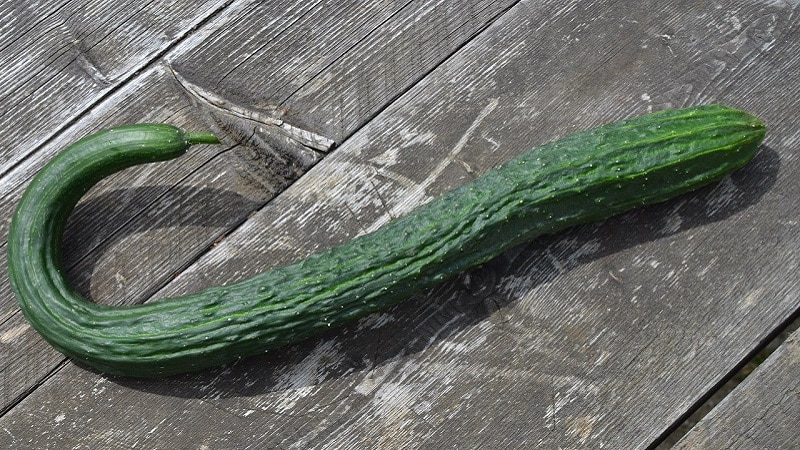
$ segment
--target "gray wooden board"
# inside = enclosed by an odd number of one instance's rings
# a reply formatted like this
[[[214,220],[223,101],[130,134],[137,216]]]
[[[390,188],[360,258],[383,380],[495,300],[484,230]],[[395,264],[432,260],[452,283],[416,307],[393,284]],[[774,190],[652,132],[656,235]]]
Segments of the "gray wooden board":
[[[454,9],[448,20],[463,22],[458,34],[441,43],[436,26],[405,27],[401,24],[418,20],[418,12],[452,10],[455,2],[435,1],[399,4],[387,10],[382,2],[366,4],[348,16],[346,5],[300,2],[288,8],[280,2],[236,2],[166,54],[165,60],[134,77],[64,133],[36,151],[33,157],[24,158],[3,178],[4,196],[0,201],[0,212],[7,219],[0,223],[0,234],[6,235],[9,218],[27,180],[60,148],[84,134],[115,123],[165,121],[192,128],[212,126],[227,143],[224,147],[193,152],[177,161],[135,168],[107,180],[88,194],[74,215],[66,236],[68,274],[79,291],[102,303],[142,302],[171,278],[312,166],[330,149],[331,141],[316,133],[288,124],[283,112],[260,106],[253,96],[271,89],[279,90],[303,77],[303,84],[344,54],[351,58],[368,59],[377,54],[408,51],[391,41],[383,42],[367,39],[376,28],[405,29],[399,36],[413,36],[436,43],[419,52],[420,62],[404,64],[409,73],[388,87],[379,77],[371,83],[361,79],[362,92],[380,91],[386,95],[365,95],[356,114],[347,117],[350,134],[385,106],[388,99],[397,96],[418,79],[485,27],[509,2],[495,2],[492,7]],[[20,314],[7,282],[0,285],[0,336],[4,336],[1,368],[4,378],[0,410],[8,408],[63,360],[36,336]],[[226,61],[214,55],[231,56],[239,46],[246,57],[226,64],[262,77],[252,81],[249,98],[230,98],[219,80],[211,78]],[[298,73],[285,69],[280,77],[274,72],[272,54],[286,52],[286,46],[313,49],[316,67],[294,66]],[[325,25],[347,33],[333,33],[319,27],[320,15],[333,14]],[[206,72],[206,80],[191,71],[193,57]],[[247,53],[247,42],[261,35],[268,36],[256,42],[258,52]],[[446,16],[427,13],[426,20],[436,23]],[[347,103],[353,91],[342,91],[341,103]],[[17,153],[26,155],[30,149],[23,145]],[[323,77],[333,82],[343,74]]]
[[[5,1],[0,4],[0,79],[4,80],[0,88],[0,177],[4,176],[39,147],[114,89],[120,86],[167,49],[179,42],[191,29],[211,16],[223,5],[225,1],[160,0],[133,4],[128,1],[90,0],[86,1],[25,2]]]
[[[287,14],[274,15],[274,5],[263,3],[243,4],[224,19],[209,24],[207,32],[198,35],[197,40],[188,39],[170,60],[172,67],[202,92],[210,91],[224,101],[243,107],[259,121],[278,119],[291,123],[295,127],[336,142],[351,134],[410,86],[473,37],[516,1],[478,1],[434,0],[417,2],[403,1],[333,1],[297,2]],[[239,130],[246,136],[251,130]]]
[[[800,331],[796,331],[764,362],[751,374],[713,410],[691,429],[674,448],[679,449],[786,449],[795,448],[800,440],[800,391],[797,378],[800,373]]]
[[[483,266],[394,308],[317,339],[206,373],[157,381],[109,379],[71,363],[60,367],[0,421],[0,443],[15,448],[126,448],[132,445],[160,448],[356,447],[360,444],[385,447],[624,448],[649,446],[798,307],[797,271],[797,160],[793,156],[800,139],[793,121],[798,93],[797,3],[723,2],[716,7],[688,2],[666,5],[647,2],[635,8],[614,2],[521,2],[351,137],[313,169],[227,237],[152,298],[233,280],[369,231],[534,144],[562,134],[654,108],[718,101],[746,108],[766,119],[771,132],[753,164],[723,182],[693,195],[597,224],[577,228],[515,249]]]

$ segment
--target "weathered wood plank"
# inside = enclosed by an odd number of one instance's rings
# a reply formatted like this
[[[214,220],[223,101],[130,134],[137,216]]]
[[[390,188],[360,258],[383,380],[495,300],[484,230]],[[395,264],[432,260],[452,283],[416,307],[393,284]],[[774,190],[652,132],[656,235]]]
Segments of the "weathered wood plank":
[[[348,1],[299,2],[291,7],[291,14],[274,15],[273,6],[256,2],[236,10],[230,24],[247,19],[248,26],[219,27],[197,44],[190,40],[185,45],[187,52],[171,59],[175,69],[200,85],[236,102],[281,118],[298,127],[309,130],[339,142],[371,118],[383,107],[469,40],[517,1],[513,0],[429,1]],[[209,70],[209,67],[224,67],[224,70]]]
[[[676,444],[675,449],[779,449],[795,447],[800,440],[800,430],[797,426],[800,421],[800,394],[797,377],[800,372],[800,331],[796,331],[766,360]]]
[[[224,5],[226,1],[160,0],[133,5],[126,1],[107,1],[92,0],[83,2],[61,1],[44,3],[36,2],[4,2],[0,7],[0,79],[4,80],[0,87],[0,137],[0,178],[5,175],[68,124],[83,114],[94,104],[187,35],[191,29],[210,17]]]
[[[624,5],[613,3],[523,2],[360,131],[155,297],[235,279],[365,232],[534,144],[570,131],[666,105],[720,101],[744,107],[765,118],[770,128],[767,144],[754,163],[721,184],[691,196],[523,246],[408,303],[318,339],[218,370],[164,381],[109,380],[69,363],[0,420],[0,442],[8,445],[97,447],[129,442],[154,447],[348,448],[366,443],[388,447],[590,447],[627,448],[648,446],[798,306],[797,265],[797,160],[791,156],[799,141],[791,108],[799,97],[797,4],[728,2],[708,10],[696,3]],[[81,432],[48,433],[53,425]]]
[[[80,291],[103,303],[142,302],[213,244],[317,162],[330,147],[325,137],[289,124],[280,113],[251,101],[252,96],[273,88],[279,90],[302,78],[317,74],[345,54],[356,53],[355,60],[404,51],[391,41],[365,47],[358,44],[381,27],[404,28],[400,23],[416,20],[418,10],[436,9],[455,2],[399,3],[388,10],[381,1],[363,5],[350,14],[343,4],[297,2],[288,9],[280,2],[237,2],[166,55],[166,65],[156,65],[135,78],[78,123],[17,166],[2,181],[8,193],[0,202],[0,214],[9,218],[25,183],[39,167],[66,143],[108,124],[136,121],[165,121],[193,127],[212,125],[229,144],[223,149],[191,152],[189,157],[166,164],[132,169],[103,183],[85,198],[66,233],[68,275]],[[0,395],[5,408],[34,386],[62,360],[28,328],[18,309],[7,283],[0,284],[0,335],[15,337],[3,344],[4,361],[0,367],[6,382]],[[465,23],[458,35],[449,41],[426,46],[422,53],[431,55],[416,65],[408,65],[407,79],[392,85],[391,98],[399,95],[414,81],[413,72],[424,74],[483,28],[498,12],[488,7],[476,12],[467,8],[431,22],[447,20]],[[188,69],[198,67],[208,80],[221,66],[269,77],[253,81],[245,99],[229,96],[223,85],[199,84],[197,74]],[[387,97],[367,95],[384,83],[378,78],[361,86],[367,100],[362,102],[361,121],[350,118],[350,133],[384,107]],[[273,52],[289,61],[279,77],[268,70]],[[312,66],[300,64],[292,57],[299,47],[313,53]],[[326,26],[338,30],[334,34],[323,28],[311,35],[309,30],[319,27],[321,15],[327,17]],[[426,26],[415,35],[426,41],[425,32],[434,33],[437,29]],[[6,235],[8,220],[0,222],[0,235]],[[497,2],[494,8],[511,3]],[[252,43],[257,50],[247,50]]]

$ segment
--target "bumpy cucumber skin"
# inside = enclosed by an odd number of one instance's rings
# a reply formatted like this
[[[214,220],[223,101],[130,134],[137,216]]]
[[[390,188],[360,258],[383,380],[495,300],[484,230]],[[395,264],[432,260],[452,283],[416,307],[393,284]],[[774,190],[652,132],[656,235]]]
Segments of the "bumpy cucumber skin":
[[[68,286],[60,272],[61,238],[66,219],[82,194],[100,179],[127,166],[177,157],[193,143],[211,143],[214,137],[206,133],[187,134],[167,125],[132,125],[104,131],[78,141],[52,160],[31,182],[14,215],[8,238],[8,265],[11,284],[26,318],[45,339],[66,355],[108,373],[135,377],[155,377],[189,372],[218,365],[304,339],[386,307],[459,272],[486,261],[514,245],[578,224],[603,219],[638,206],[660,202],[717,180],[751,160],[766,131],[762,121],[747,113],[718,104],[652,113],[572,135],[531,150],[369,234],[354,239],[342,245],[228,285],[210,288],[199,293],[137,305],[113,307],[88,302]]]

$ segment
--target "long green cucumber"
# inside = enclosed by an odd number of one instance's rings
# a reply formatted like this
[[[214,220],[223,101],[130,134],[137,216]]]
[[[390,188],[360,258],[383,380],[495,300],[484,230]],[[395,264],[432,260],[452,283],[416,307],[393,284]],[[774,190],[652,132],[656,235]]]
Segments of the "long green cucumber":
[[[212,133],[188,133],[167,125],[147,124],[123,126],[96,133],[70,145],[43,168],[30,183],[15,212],[8,237],[8,267],[11,284],[25,317],[48,342],[66,355],[108,373],[131,376],[154,377],[199,370],[304,339],[406,299],[414,293],[495,256],[514,245],[578,224],[603,219],[638,206],[659,202],[715,181],[749,161],[766,133],[762,121],[747,113],[718,104],[657,112],[581,132],[535,148],[366,235],[288,265],[272,269],[228,285],[210,288],[198,293],[119,308],[90,302],[75,292],[64,279],[60,265],[61,240],[67,216],[85,192],[101,178],[128,166],[178,157],[192,144],[217,142]]]

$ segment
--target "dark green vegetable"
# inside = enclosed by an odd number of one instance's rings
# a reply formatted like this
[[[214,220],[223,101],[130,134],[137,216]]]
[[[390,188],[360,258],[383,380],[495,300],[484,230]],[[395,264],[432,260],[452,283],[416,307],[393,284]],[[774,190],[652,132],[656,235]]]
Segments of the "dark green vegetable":
[[[99,132],[70,145],[39,172],[26,191],[14,215],[8,239],[8,265],[11,284],[26,318],[55,348],[75,359],[109,373],[148,377],[182,373],[222,364],[308,337],[393,304],[426,287],[487,260],[514,245],[580,223],[602,219],[638,206],[662,201],[717,180],[749,161],[765,134],[764,124],[752,115],[723,106],[715,105],[652,113],[572,135],[531,150],[459,188],[449,192],[372,233],[283,267],[271,269],[242,281],[193,294],[134,306],[114,307],[87,302],[66,283],[60,269],[60,245],[66,218],[84,192],[100,179],[127,166],[179,157],[192,144],[217,142],[210,133],[186,133],[168,125],[131,125]]]

